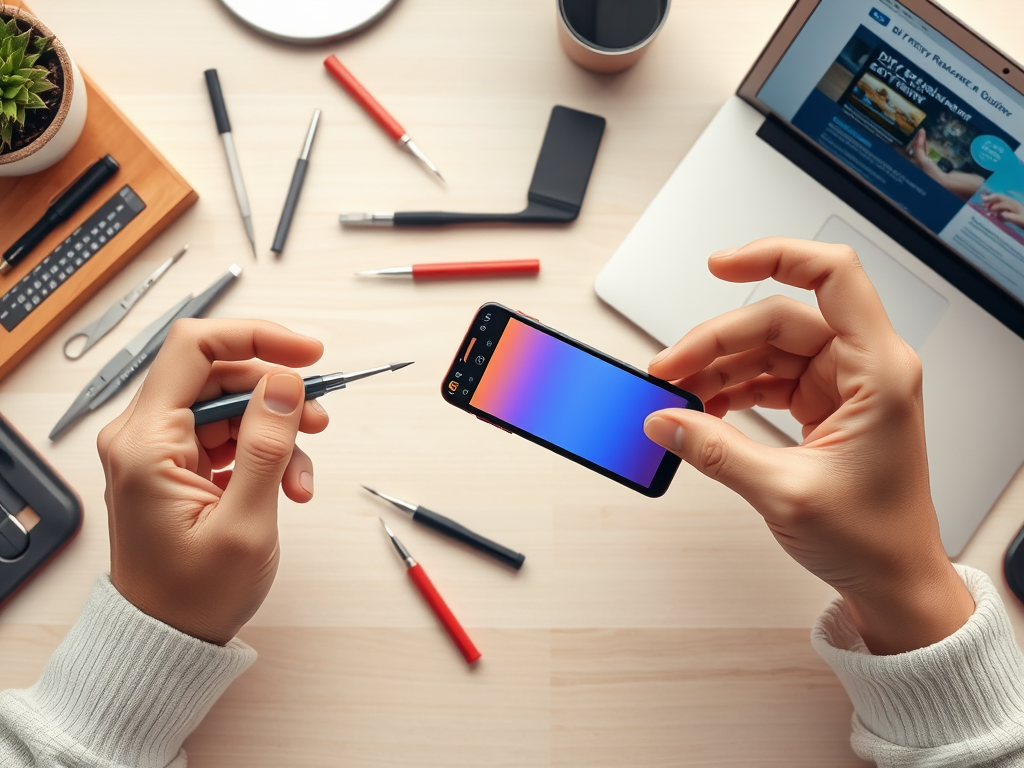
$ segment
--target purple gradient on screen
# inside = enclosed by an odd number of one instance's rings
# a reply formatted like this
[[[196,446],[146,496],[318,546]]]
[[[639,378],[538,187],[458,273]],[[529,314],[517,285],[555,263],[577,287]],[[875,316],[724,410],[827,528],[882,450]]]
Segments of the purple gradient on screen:
[[[650,414],[663,408],[686,408],[687,400],[511,317],[471,400],[470,405],[645,487],[649,487],[665,455],[665,450],[648,439],[643,431],[643,423]]]

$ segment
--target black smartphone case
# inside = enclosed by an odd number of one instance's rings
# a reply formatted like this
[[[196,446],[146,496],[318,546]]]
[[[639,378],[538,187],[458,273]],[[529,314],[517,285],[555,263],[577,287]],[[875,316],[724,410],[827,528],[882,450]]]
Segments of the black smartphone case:
[[[78,496],[53,469],[0,414],[0,503],[13,515],[29,506],[39,517],[39,522],[29,531],[27,549],[14,560],[0,560],[0,603],[5,602],[78,533],[82,519],[82,505]]]

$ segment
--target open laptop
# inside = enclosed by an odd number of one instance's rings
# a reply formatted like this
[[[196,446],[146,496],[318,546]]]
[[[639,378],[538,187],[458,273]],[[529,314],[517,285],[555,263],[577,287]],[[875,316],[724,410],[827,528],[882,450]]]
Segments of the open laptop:
[[[1024,133],[1024,70],[930,0],[798,0],[735,95],[724,105],[598,277],[595,286],[600,297],[667,346],[700,322],[742,305],[780,292],[813,304],[814,294],[767,281],[759,285],[721,283],[707,272],[707,255],[765,236],[786,236],[853,245],[878,290],[896,330],[918,353],[923,361],[927,438],[933,491],[946,552],[958,554],[1024,460]],[[762,410],[761,415],[799,442],[800,426],[787,412]]]

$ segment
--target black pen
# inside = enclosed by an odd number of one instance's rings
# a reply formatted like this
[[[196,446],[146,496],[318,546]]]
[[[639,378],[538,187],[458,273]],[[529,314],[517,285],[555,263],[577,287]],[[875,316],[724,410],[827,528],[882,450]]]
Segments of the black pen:
[[[279,255],[283,250],[299,199],[308,165],[308,160],[321,113],[320,109],[315,109],[307,134],[303,148],[294,170],[292,179],[271,250]]]
[[[0,275],[7,273],[40,243],[44,238],[85,204],[119,169],[119,165],[113,157],[108,154],[93,164],[57,199],[48,208],[40,220],[15,242],[0,258]]]
[[[195,426],[202,425],[240,416],[244,413],[253,393],[247,392],[226,395],[216,399],[195,404],[191,408],[195,418]],[[348,383],[385,372],[398,370],[412,364],[412,362],[402,362],[350,374],[338,373],[304,378],[305,390],[305,401],[318,398],[330,392],[345,388]]]

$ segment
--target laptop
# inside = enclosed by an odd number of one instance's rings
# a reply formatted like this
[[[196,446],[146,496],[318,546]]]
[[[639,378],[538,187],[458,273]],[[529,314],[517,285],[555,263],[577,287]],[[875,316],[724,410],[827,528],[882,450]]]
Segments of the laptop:
[[[672,344],[697,324],[731,309],[780,293],[814,305],[814,294],[769,281],[757,285],[721,283],[707,272],[707,255],[766,236],[782,236],[853,245],[876,287],[897,332],[917,351],[923,363],[927,442],[933,495],[947,554],[958,555],[1024,460],[1024,70],[930,0],[797,0],[734,97],[724,105],[596,279],[598,296],[665,345]],[[787,412],[760,410],[761,415],[796,443],[801,440],[800,426]]]

